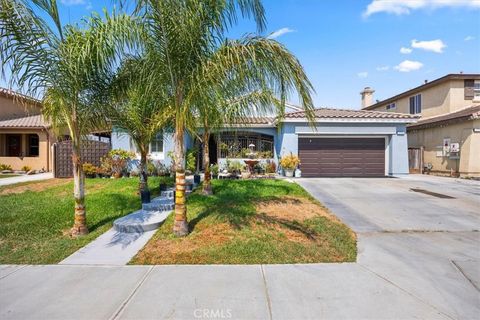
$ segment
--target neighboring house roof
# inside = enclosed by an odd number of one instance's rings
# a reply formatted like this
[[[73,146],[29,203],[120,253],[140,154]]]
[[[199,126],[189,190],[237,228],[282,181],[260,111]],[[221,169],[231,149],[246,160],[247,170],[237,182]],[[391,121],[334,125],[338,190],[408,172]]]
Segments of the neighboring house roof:
[[[408,126],[408,130],[422,129],[436,126],[449,124],[461,121],[465,121],[469,120],[480,119],[480,105],[476,105],[458,111],[428,118],[423,118],[416,123]]]
[[[363,110],[370,110],[386,104],[394,102],[399,99],[413,95],[419,92],[442,83],[447,81],[454,80],[463,80],[476,79],[480,79],[480,74],[450,74],[426,83],[404,92],[387,99],[378,102],[372,105],[363,108]]]
[[[356,120],[379,120],[394,121],[398,120],[410,122],[415,122],[419,117],[419,115],[415,115],[400,113],[384,112],[378,111],[356,110],[342,109],[324,108],[314,109],[315,120],[320,120],[318,119],[343,120],[347,119]],[[297,112],[290,112],[285,115],[285,120],[302,120],[306,119],[306,111],[299,111]]]
[[[49,125],[44,119],[42,115],[34,115],[32,116],[23,117],[17,118],[4,120],[0,120],[0,129],[3,128],[13,128],[17,129],[32,128],[45,128],[49,127]]]
[[[27,103],[32,104],[36,106],[41,106],[41,104],[40,100],[38,100],[32,97],[30,97],[6,88],[0,87],[0,96],[3,96],[7,98],[11,98],[20,100]]]

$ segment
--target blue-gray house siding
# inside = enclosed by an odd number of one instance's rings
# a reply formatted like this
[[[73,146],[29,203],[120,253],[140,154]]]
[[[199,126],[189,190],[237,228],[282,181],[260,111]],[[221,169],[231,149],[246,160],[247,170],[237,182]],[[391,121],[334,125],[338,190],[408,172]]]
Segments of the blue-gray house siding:
[[[278,163],[279,159],[284,155],[291,153],[298,155],[298,144],[299,138],[304,136],[340,138],[344,137],[373,138],[385,138],[385,175],[397,175],[408,174],[409,170],[408,163],[408,149],[406,129],[407,123],[412,122],[407,119],[350,119],[318,119],[313,127],[308,124],[305,119],[286,119],[280,124],[239,126],[235,128],[226,128],[222,131],[235,130],[245,132],[253,132],[270,135],[274,140],[273,160]],[[152,158],[163,162],[167,166],[171,164],[170,151],[174,151],[173,134],[169,132],[164,133],[163,153]],[[112,134],[112,147],[128,150],[134,150],[128,134],[115,130]],[[192,148],[194,139],[186,133],[185,138],[185,149]],[[226,160],[219,158],[218,162],[221,166]]]

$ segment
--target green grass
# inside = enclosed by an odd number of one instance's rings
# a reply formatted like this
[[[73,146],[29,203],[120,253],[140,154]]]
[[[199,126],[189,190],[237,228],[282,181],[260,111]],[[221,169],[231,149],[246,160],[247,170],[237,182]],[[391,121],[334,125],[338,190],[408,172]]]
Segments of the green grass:
[[[138,178],[124,179],[86,179],[86,186],[87,194],[86,198],[87,218],[88,227],[90,231],[89,235],[75,239],[70,238],[66,233],[73,224],[74,207],[73,192],[73,182],[64,183],[64,181],[40,191],[25,191],[20,193],[0,195],[0,264],[42,264],[57,263],[88,243],[110,228],[114,220],[142,207],[137,193]],[[160,178],[154,177],[149,179],[149,184],[154,194],[158,194],[159,180],[164,179],[173,185],[173,180],[169,178]],[[33,186],[37,182],[1,187],[0,192],[4,193],[20,186]]]
[[[7,178],[19,176],[20,175],[14,174],[0,174],[0,179],[5,178]]]
[[[209,197],[196,192],[188,197],[188,215],[191,234],[185,238],[177,238],[172,235],[173,215],[171,215],[145,247],[132,259],[131,264],[253,264],[335,262],[356,261],[356,241],[354,233],[346,226],[332,216],[302,188],[298,184],[277,180],[213,180],[214,195]],[[271,208],[272,213],[259,212],[257,205],[273,204],[278,206],[278,212]],[[288,208],[297,213],[295,217],[289,215]],[[303,209],[310,210],[302,216]],[[324,214],[310,214],[317,211]]]

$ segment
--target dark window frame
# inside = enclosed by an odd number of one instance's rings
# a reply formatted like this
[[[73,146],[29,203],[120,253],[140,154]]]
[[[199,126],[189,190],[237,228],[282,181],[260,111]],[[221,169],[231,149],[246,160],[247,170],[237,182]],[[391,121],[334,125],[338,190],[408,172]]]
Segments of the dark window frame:
[[[40,149],[40,139],[38,135],[39,134],[28,134],[27,137],[27,156],[30,157],[39,157]],[[32,140],[33,138],[33,142]]]

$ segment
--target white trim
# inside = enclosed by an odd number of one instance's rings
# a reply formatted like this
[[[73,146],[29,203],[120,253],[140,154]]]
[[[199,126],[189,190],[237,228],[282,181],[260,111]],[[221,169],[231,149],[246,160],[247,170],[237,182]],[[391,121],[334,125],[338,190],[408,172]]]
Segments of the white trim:
[[[314,137],[319,137],[320,135],[324,135],[327,137],[337,137],[334,135],[338,135],[342,137],[349,137],[348,134],[352,137],[375,137],[388,135],[395,134],[395,132],[390,133],[382,132],[372,132],[367,133],[355,134],[351,132],[334,132],[330,133],[320,132],[317,133],[313,132],[295,132],[295,134],[300,135],[311,135]]]
[[[337,122],[342,123],[416,123],[418,120],[418,118],[414,119],[389,119],[381,118],[377,119],[367,118],[323,118],[319,119],[315,119],[315,123],[333,123]],[[290,123],[291,122],[295,123],[299,122],[304,123],[308,123],[308,120],[306,118],[288,119],[288,118],[281,121]]]
[[[275,128],[276,126],[272,123],[268,124],[237,124],[225,125],[221,127],[224,128],[248,128],[252,127],[257,128]],[[200,127],[198,128],[202,128],[204,127]]]
[[[389,165],[390,155],[389,157],[390,149],[390,145],[389,143],[390,135],[381,134],[367,135],[351,135],[353,134],[345,135],[340,135],[337,133],[330,135],[321,134],[315,135],[310,133],[308,134],[301,134],[303,135],[298,134],[298,139],[301,138],[384,138],[385,144],[385,148],[384,146],[385,152],[384,162],[385,164],[385,176],[389,176]],[[298,147],[297,153],[299,153],[299,149]]]

